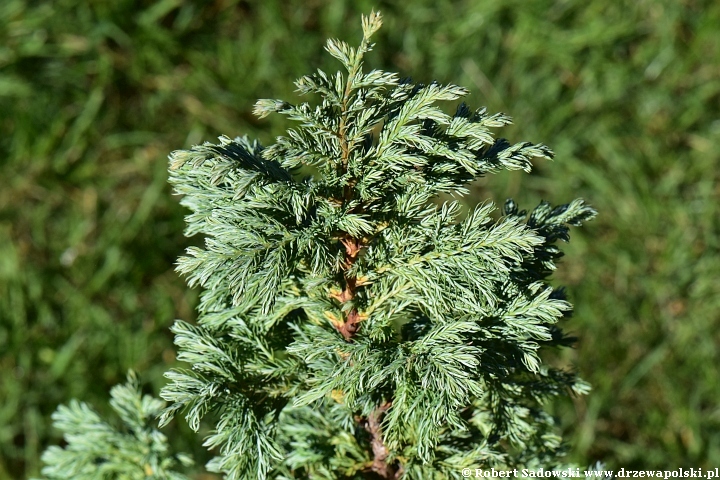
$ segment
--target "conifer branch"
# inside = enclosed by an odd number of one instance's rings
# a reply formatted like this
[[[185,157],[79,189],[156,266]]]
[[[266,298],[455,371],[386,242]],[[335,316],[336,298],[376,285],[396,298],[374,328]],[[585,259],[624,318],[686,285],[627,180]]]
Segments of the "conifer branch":
[[[348,69],[348,77],[343,94],[338,135],[341,153],[341,177],[346,176],[348,172],[348,165],[351,152],[347,133],[348,111],[348,103],[361,68],[363,55],[370,50],[369,38],[382,26],[382,16],[378,13],[372,12],[369,17],[363,17],[363,39],[359,48],[354,56],[354,60]],[[345,260],[343,264],[343,271],[345,279],[345,287],[340,295],[331,295],[342,304],[354,300],[357,286],[357,278],[350,271],[357,260],[357,256],[363,247],[362,241],[343,231],[340,241],[345,248]],[[337,326],[338,330],[347,341],[351,341],[358,330],[362,317],[356,308],[352,308],[346,315],[343,322]],[[344,187],[343,198],[344,206],[353,201],[353,190],[356,180],[352,178],[346,180]],[[361,206],[357,206],[352,211],[361,210]]]
[[[568,229],[596,215],[581,199],[554,208],[544,201],[528,215],[509,200],[500,218],[493,218],[494,205],[487,201],[463,218],[458,201],[435,206],[439,194],[465,195],[469,181],[501,169],[530,171],[533,159],[554,157],[545,145],[496,139],[492,130],[511,123],[509,117],[460,104],[452,116],[437,106],[438,102],[461,100],[469,91],[456,85],[416,84],[381,71],[362,72],[363,57],[372,48],[371,35],[382,25],[379,13],[363,18],[363,38],[358,48],[330,39],[325,47],[346,69],[333,75],[319,71],[295,81],[299,93],[320,95],[320,105],[272,100],[258,100],[254,110],[261,118],[274,111],[300,123],[266,148],[246,139],[221,137],[220,145],[207,144],[171,155],[171,181],[189,209],[187,234],[205,234],[205,248],[192,247],[178,265],[191,284],[203,286],[197,327],[179,322],[173,328],[181,359],[193,365],[190,371],[173,370],[161,395],[171,403],[161,418],[164,423],[182,410],[196,431],[204,417],[213,412],[216,428],[206,444],[219,450],[210,467],[233,480],[244,478],[355,478],[364,474],[387,479],[447,478],[457,475],[458,467],[486,468],[554,461],[561,449],[552,418],[541,409],[546,398],[566,392],[585,393],[588,387],[573,373],[544,366],[538,353],[543,347],[568,345],[559,324],[572,307],[547,281],[561,255],[555,240],[569,240]],[[302,166],[311,166],[314,173],[302,176]]]
[[[45,451],[42,458],[46,465],[41,472],[50,480],[97,480],[107,478],[121,478],[131,480],[164,479],[173,480],[186,480],[190,478],[176,470],[190,467],[194,461],[184,453],[170,454],[167,437],[157,430],[155,418],[163,408],[163,402],[148,395],[142,395],[135,372],[129,371],[126,383],[112,388],[110,405],[123,422],[120,428],[102,419],[90,405],[73,400],[67,406],[63,405],[52,415],[54,426],[63,432],[67,445],[63,448],[52,446]]]

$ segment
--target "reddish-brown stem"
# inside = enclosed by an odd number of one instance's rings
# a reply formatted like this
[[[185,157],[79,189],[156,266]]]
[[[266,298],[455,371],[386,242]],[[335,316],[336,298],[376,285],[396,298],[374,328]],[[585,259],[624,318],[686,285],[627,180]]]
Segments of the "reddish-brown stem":
[[[365,419],[359,417],[355,417],[371,436],[371,446],[373,454],[373,460],[370,470],[384,479],[399,479],[403,472],[401,467],[387,462],[389,451],[383,441],[381,428],[382,416],[391,406],[393,402],[384,402]],[[345,279],[345,285],[342,292],[330,294],[342,304],[352,301],[355,297],[358,284],[358,278],[350,272],[356,261],[361,250],[365,246],[362,240],[345,233],[339,240],[345,248],[345,261],[342,267]],[[348,77],[342,103],[339,130],[339,138],[341,158],[340,166],[342,175],[347,175],[349,166],[351,145],[349,145],[346,133],[347,123],[347,106],[351,91],[351,82],[355,73],[354,69]],[[358,330],[361,321],[365,318],[354,306],[347,312],[342,322],[336,323],[336,327],[346,341],[351,342]],[[343,202],[345,206],[353,200],[353,191],[356,179],[349,179],[343,188]]]
[[[345,286],[341,293],[331,295],[341,303],[345,303],[353,300],[356,294],[357,284],[357,277],[347,274],[357,259],[358,254],[362,247],[362,245],[360,241],[351,237],[347,236],[340,239],[346,250],[344,268],[345,274]],[[344,318],[344,322],[337,327],[339,331],[347,341],[351,341],[358,329],[362,318],[356,308],[352,308]]]
[[[376,409],[365,419],[357,418],[361,423],[365,429],[371,436],[371,446],[373,453],[373,461],[370,467],[370,470],[384,479],[398,479],[402,474],[402,468],[399,468],[396,464],[387,462],[389,451],[383,442],[381,426],[382,418],[384,414],[391,406],[392,402],[385,402]]]

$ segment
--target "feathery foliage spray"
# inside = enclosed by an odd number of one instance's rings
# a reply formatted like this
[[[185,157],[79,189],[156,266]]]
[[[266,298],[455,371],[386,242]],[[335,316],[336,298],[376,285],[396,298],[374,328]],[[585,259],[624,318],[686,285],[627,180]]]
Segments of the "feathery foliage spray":
[[[219,146],[207,144],[171,155],[171,180],[193,213],[187,219],[189,236],[200,232],[207,237],[205,249],[191,248],[178,269],[204,288],[197,327],[179,321],[173,328],[181,359],[192,365],[192,371],[173,371],[162,396],[171,403],[162,421],[183,409],[193,429],[208,411],[215,411],[219,419],[206,445],[220,448],[213,467],[233,478],[277,476],[282,478],[354,476],[371,470],[383,478],[431,478],[457,474],[461,466],[495,466],[551,460],[560,444],[549,417],[541,408],[542,399],[569,389],[582,393],[587,387],[572,374],[540,365],[538,348],[567,342],[555,323],[571,308],[561,293],[544,283],[560,253],[554,241],[567,238],[567,226],[592,217],[595,212],[580,200],[555,208],[544,202],[527,217],[509,200],[499,221],[491,220],[492,204],[480,205],[462,220],[458,201],[437,206],[431,201],[440,194],[464,195],[471,180],[499,169],[531,169],[530,158],[553,156],[547,147],[524,142],[513,145],[493,138],[490,129],[511,123],[507,116],[471,110],[463,103],[449,116],[435,102],[460,100],[468,91],[455,85],[415,84],[380,70],[363,73],[363,57],[371,48],[370,38],[382,23],[379,13],[363,18],[363,39],[358,49],[333,39],[325,47],[346,69],[333,75],[319,71],[295,82],[299,93],[319,96],[318,106],[260,99],[254,110],[261,118],[276,111],[300,123],[266,149],[246,139],[221,138]],[[303,166],[315,169],[314,174],[301,176]]]
[[[173,327],[180,358],[192,368],[171,371],[161,397],[170,402],[160,418],[163,425],[181,411],[196,432],[204,416],[212,419],[213,429],[205,444],[219,453],[208,467],[232,480],[250,478],[384,478],[425,479],[460,478],[462,468],[553,466],[561,447],[552,419],[541,407],[547,398],[566,392],[584,393],[588,387],[572,373],[542,365],[539,349],[570,343],[556,323],[572,309],[561,289],[555,290],[546,283],[561,253],[555,242],[568,239],[568,228],[596,215],[581,199],[554,208],[544,201],[528,215],[508,199],[500,216],[493,220],[493,203],[479,205],[463,218],[459,202],[432,203],[440,194],[463,195],[473,179],[504,169],[530,171],[532,157],[553,157],[545,145],[496,139],[490,130],[512,123],[509,117],[459,105],[452,116],[443,112],[436,102],[459,100],[469,92],[457,85],[417,84],[381,70],[363,71],[363,59],[372,46],[369,39],[381,27],[381,15],[374,13],[362,19],[363,38],[357,49],[333,39],[325,49],[345,67],[335,75],[319,71],[295,81],[299,93],[317,96],[317,105],[260,99],[254,110],[261,117],[277,112],[299,123],[268,148],[246,139],[221,137],[218,145],[208,143],[170,155],[170,180],[192,213],[187,218],[187,235],[204,234],[205,248],[190,248],[177,268],[202,290],[197,326],[179,320]]]

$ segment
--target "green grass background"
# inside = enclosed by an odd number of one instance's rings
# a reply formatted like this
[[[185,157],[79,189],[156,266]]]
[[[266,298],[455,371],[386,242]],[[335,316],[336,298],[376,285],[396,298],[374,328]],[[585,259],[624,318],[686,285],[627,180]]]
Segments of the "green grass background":
[[[553,404],[574,461],[604,460],[610,468],[720,467],[720,255],[720,3],[712,0],[474,0],[348,1],[52,0],[40,1],[2,0],[0,12],[0,478],[22,478],[40,472],[39,455],[48,443],[60,441],[48,421],[57,404],[77,397],[107,411],[108,387],[123,380],[127,368],[139,370],[151,391],[158,392],[164,371],[175,362],[169,326],[174,318],[192,319],[196,296],[173,271],[173,262],[190,241],[182,237],[183,213],[166,184],[166,154],[224,134],[249,135],[269,144],[285,125],[279,120],[257,121],[250,112],[257,97],[294,99],[292,80],[319,67],[333,71],[339,66],[321,49],[327,36],[359,41],[359,15],[380,8],[386,20],[366,65],[399,72],[420,81],[455,82],[471,89],[470,103],[511,114],[517,123],[502,134],[510,139],[548,143],[557,153],[556,161],[539,163],[531,176],[518,173],[491,176],[476,183],[472,202],[490,197],[499,202],[511,194],[526,208],[544,199],[559,203],[583,196],[601,212],[595,221],[575,231],[555,283],[567,285],[577,313],[566,327],[581,338],[577,348],[563,354],[595,388],[588,397]],[[180,423],[171,438],[203,459],[202,448]]]

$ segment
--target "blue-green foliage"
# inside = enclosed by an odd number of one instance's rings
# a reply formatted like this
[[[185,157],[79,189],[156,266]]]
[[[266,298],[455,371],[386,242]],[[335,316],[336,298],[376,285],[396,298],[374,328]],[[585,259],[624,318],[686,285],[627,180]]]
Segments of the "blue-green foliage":
[[[262,117],[276,111],[300,123],[267,148],[243,138],[220,137],[220,145],[205,144],[170,155],[170,180],[190,211],[186,235],[204,234],[205,248],[190,248],[177,267],[192,284],[203,288],[196,327],[179,320],[173,328],[181,360],[191,365],[191,370],[172,370],[161,397],[172,403],[161,417],[164,425],[180,411],[195,431],[208,413],[214,428],[205,444],[219,454],[208,466],[230,478],[360,478],[370,470],[387,477],[401,471],[409,479],[458,477],[461,468],[554,463],[561,446],[552,418],[542,408],[547,398],[567,392],[585,393],[589,387],[572,373],[544,366],[538,354],[541,347],[569,343],[556,323],[572,310],[561,289],[555,290],[546,282],[560,253],[555,241],[568,239],[568,227],[592,218],[595,212],[580,199],[555,208],[544,202],[528,215],[509,200],[498,219],[490,202],[477,206],[463,219],[459,202],[434,203],[440,194],[464,195],[471,180],[499,170],[530,170],[532,157],[552,158],[552,153],[545,145],[496,139],[491,129],[510,124],[509,117],[459,105],[453,115],[445,113],[436,102],[460,100],[468,91],[455,85],[415,84],[385,71],[362,71],[363,56],[373,48],[369,38],[381,25],[379,14],[363,18],[363,40],[357,49],[334,39],[325,48],[346,68],[334,75],[319,71],[296,81],[298,92],[317,96],[318,104],[259,100],[254,111]]]
[[[58,409],[52,416],[55,428],[63,432],[67,445],[63,448],[53,446],[47,449],[41,458],[46,465],[41,472],[49,479],[98,480],[108,479],[125,480],[189,480],[186,476],[176,471],[177,467],[183,468],[192,464],[192,460],[185,454],[170,454],[167,438],[155,426],[157,416],[165,406],[163,402],[148,395],[142,395],[135,374],[131,371],[128,375],[127,383],[112,388],[110,405],[123,422],[119,428],[105,421],[89,405],[74,400]]]

